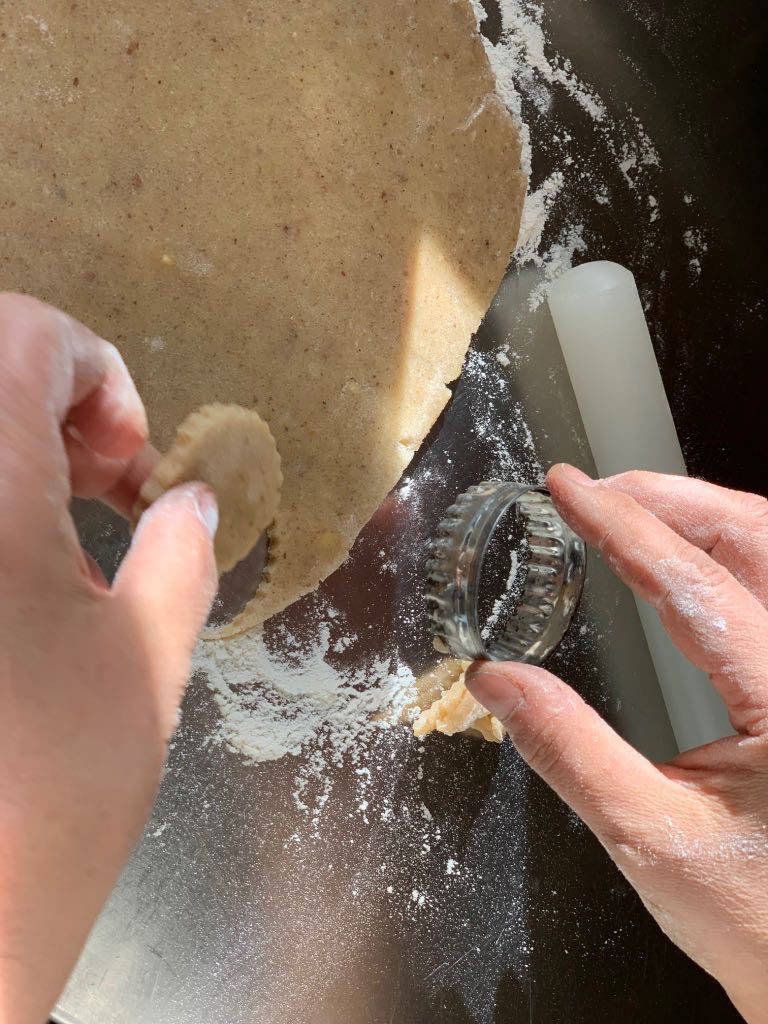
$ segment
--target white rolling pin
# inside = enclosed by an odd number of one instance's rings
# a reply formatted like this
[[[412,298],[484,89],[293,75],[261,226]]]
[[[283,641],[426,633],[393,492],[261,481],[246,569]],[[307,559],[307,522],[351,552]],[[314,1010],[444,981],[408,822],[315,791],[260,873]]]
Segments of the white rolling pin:
[[[628,270],[612,262],[593,262],[576,267],[555,281],[548,291],[549,306],[599,476],[607,477],[633,468],[686,476],[686,468],[634,278]],[[704,673],[693,667],[671,642],[652,606],[636,597],[638,611],[678,745],[682,751],[732,733],[724,704]]]

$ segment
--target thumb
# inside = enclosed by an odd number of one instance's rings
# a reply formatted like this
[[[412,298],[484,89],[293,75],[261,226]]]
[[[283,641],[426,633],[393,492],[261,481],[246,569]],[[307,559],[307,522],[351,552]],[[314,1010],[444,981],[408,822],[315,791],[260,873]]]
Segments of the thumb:
[[[169,699],[173,701],[173,713],[188,675],[192,650],[209,613],[217,588],[217,574],[212,542],[218,523],[217,502],[212,491],[201,483],[186,483],[166,492],[141,516],[131,547],[120,568],[113,585],[113,595],[131,621],[144,647],[154,676],[164,688],[170,687]]]
[[[568,686],[543,669],[520,663],[476,662],[466,673],[466,684],[473,696],[501,721],[524,760],[571,806],[609,849],[620,843],[636,841],[645,824],[650,829],[660,806],[669,800],[672,783],[650,762],[616,734],[612,728]]]

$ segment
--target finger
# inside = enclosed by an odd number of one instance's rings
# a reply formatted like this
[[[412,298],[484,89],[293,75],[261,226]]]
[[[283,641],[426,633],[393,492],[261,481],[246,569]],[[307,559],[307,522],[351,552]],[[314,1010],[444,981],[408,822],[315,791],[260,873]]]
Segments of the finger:
[[[146,654],[157,687],[158,707],[171,732],[189,669],[191,652],[208,615],[217,587],[217,576],[212,544],[218,521],[216,501],[212,491],[202,484],[191,483],[169,490],[142,515],[130,549],[119,570],[113,586],[113,594]]]
[[[148,431],[145,411],[133,381],[119,351],[110,343],[98,337],[82,325],[67,317],[64,333],[69,336],[74,364],[74,382],[72,400],[63,416],[69,431],[79,438],[84,445],[102,456],[126,459],[132,457],[145,441]]]
[[[633,590],[657,609],[664,625],[678,648],[698,667],[708,673],[727,704],[733,726],[738,732],[758,733],[768,726],[768,613],[751,593],[745,590],[727,570],[668,527],[628,495],[590,480],[572,467],[557,466],[548,475],[547,482],[560,513],[572,528],[591,544],[601,550],[612,570]]]
[[[71,489],[73,494],[82,498],[97,498],[108,504],[126,518],[130,519],[141,487],[153,469],[160,457],[156,450],[147,443],[132,460],[112,459],[97,455],[83,446],[77,438],[65,433],[64,440],[69,463]]]
[[[739,582],[753,593],[764,605],[768,605],[768,502],[763,496],[731,490],[697,479],[634,471],[601,480],[603,485],[630,495],[641,505],[691,543],[705,551],[732,573]]]
[[[88,464],[105,458],[123,462],[127,468],[143,444],[147,429],[143,407],[120,357],[112,347],[60,311],[26,296],[0,294],[0,414],[4,441],[0,449],[0,476],[6,485],[0,513],[0,530],[5,552],[14,544],[14,557],[25,564],[31,554],[43,550],[42,536],[54,538],[60,556],[80,566],[82,559],[76,534],[66,511],[71,493],[69,465],[62,430],[79,442],[79,475],[86,473]]]
[[[105,498],[127,515],[141,486],[157,460],[157,454],[145,442],[147,427],[145,411],[118,350],[60,311],[25,295],[0,294],[0,404],[4,443],[0,451],[0,473],[7,484],[8,513],[0,516],[8,534],[16,537],[15,557],[25,563],[27,545],[39,551],[39,528],[54,528],[59,556],[72,558],[88,577],[94,574],[79,546],[71,519],[61,513],[69,498],[72,484],[75,494]]]
[[[132,520],[134,507],[137,501],[141,487],[149,476],[160,459],[159,452],[147,443],[134,459],[127,465],[123,474],[109,490],[98,496],[127,519]]]
[[[59,425],[69,424],[85,445],[101,455],[112,458],[130,458],[141,447],[147,435],[146,415],[132,379],[117,349],[66,314],[31,297],[11,294],[0,294],[0,332],[10,383],[23,386],[24,392],[15,402],[12,388],[5,389],[8,401],[21,406],[21,412],[50,427],[43,411],[51,411]]]
[[[669,809],[682,799],[680,788],[615,733],[611,727],[569,687],[544,669],[517,663],[475,662],[466,673],[466,684],[473,696],[501,721],[522,757],[578,814],[609,848],[641,836],[645,822],[650,827],[660,807]]]

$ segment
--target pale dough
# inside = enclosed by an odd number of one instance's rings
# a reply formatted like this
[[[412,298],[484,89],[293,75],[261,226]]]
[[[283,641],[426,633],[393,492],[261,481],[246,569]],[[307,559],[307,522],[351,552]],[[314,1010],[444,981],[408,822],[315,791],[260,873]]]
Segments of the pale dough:
[[[417,683],[420,705],[429,704],[415,720],[413,726],[413,734],[420,737],[435,731],[450,735],[465,732],[478,735],[487,741],[500,743],[505,735],[502,724],[474,699],[466,687],[464,676],[469,663],[446,658]]]
[[[251,551],[262,535],[273,523],[278,509],[282,477],[279,454],[268,426],[257,413],[237,406],[217,404],[206,406],[188,416],[178,429],[174,443],[142,487],[135,511],[136,518],[165,492],[180,483],[188,481],[201,481],[209,485],[218,497],[219,523],[214,546],[219,573],[229,570]]]
[[[470,339],[496,292],[515,244],[526,185],[518,127],[499,100],[468,0],[315,0],[303,4],[274,0],[169,1],[36,0],[32,16],[26,4],[0,4],[3,103],[0,108],[3,287],[29,292],[64,308],[120,347],[147,406],[154,444],[167,449],[176,425],[201,404],[223,402],[256,408],[269,424],[282,456],[285,480],[275,529],[284,556],[231,632],[265,619],[313,588],[342,562],[355,538],[400,476],[450,395],[445,385],[458,377]]]

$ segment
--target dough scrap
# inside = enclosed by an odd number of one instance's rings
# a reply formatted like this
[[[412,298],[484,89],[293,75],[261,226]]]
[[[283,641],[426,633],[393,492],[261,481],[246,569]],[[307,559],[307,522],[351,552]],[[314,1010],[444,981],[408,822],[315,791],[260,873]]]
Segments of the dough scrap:
[[[153,442],[164,451],[189,411],[212,401],[257,408],[275,434],[285,477],[275,529],[282,543],[281,557],[254,600],[225,633],[239,632],[284,609],[341,565],[357,535],[397,481],[447,401],[473,333],[494,297],[517,239],[526,184],[518,126],[500,101],[468,0],[319,0],[298,4],[272,0],[148,3],[36,0],[33,19],[24,4],[0,4],[4,97],[0,112],[0,135],[8,141],[0,170],[0,205],[3,210],[3,287],[34,293],[69,312],[119,346],[147,408]]]
[[[178,428],[173,446],[158,464],[142,488],[134,511],[136,519],[166,491],[182,482],[201,481],[209,485],[216,494],[219,507],[219,524],[214,544],[219,573],[229,570],[251,551],[262,535],[273,523],[278,509],[282,479],[280,456],[268,426],[256,412],[230,405],[212,404],[190,414]]]
[[[413,731],[416,736],[420,737],[436,731],[450,736],[463,732],[477,734],[487,741],[499,743],[503,740],[504,732],[502,724],[474,699],[465,684],[465,671],[469,664],[465,662],[460,677],[440,696],[418,716],[413,725]]]

